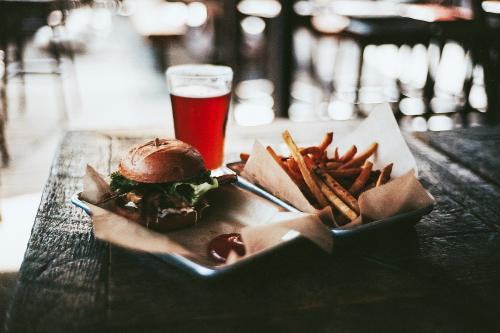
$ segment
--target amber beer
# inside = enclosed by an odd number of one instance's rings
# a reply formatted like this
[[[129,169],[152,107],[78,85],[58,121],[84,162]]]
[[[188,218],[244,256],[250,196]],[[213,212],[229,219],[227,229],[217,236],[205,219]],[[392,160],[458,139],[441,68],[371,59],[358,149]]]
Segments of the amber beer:
[[[173,111],[175,134],[177,138],[192,145],[198,149],[202,155],[208,169],[214,169],[220,166],[223,162],[225,131],[227,120],[230,101],[230,93],[213,88],[201,86],[187,86],[175,89],[171,94],[171,99]]]
[[[223,164],[225,131],[228,115],[232,77],[232,70],[225,66],[201,65],[182,65],[171,67],[167,70],[167,79],[170,91],[173,114],[175,133],[176,138],[192,145],[198,149],[203,156],[207,168],[214,170]]]

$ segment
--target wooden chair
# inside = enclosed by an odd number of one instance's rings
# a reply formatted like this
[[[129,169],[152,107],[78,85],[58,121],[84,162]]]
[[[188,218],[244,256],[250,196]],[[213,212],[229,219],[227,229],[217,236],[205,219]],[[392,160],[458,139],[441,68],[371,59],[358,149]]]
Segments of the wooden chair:
[[[3,30],[0,40],[0,50],[5,52],[4,62],[6,70],[6,74],[3,78],[3,88],[2,101],[5,117],[7,117],[8,111],[8,103],[5,91],[7,88],[9,78],[16,76],[20,78],[23,89],[21,91],[21,105],[25,104],[25,75],[36,74],[61,75],[60,67],[63,45],[58,43],[51,43],[49,50],[51,61],[55,62],[57,68],[52,68],[48,71],[42,71],[32,72],[26,70],[24,55],[24,50],[27,40],[41,27],[47,25],[49,14],[55,11],[60,11],[61,15],[59,22],[50,22],[49,26],[54,30],[56,26],[64,24],[65,16],[67,9],[66,2],[62,0],[0,0],[0,22],[2,22]],[[13,62],[17,64],[16,68],[12,68],[9,56],[9,47],[13,47],[14,53]],[[67,48],[70,58],[73,59],[73,55],[69,47]]]
[[[438,5],[418,4],[393,4],[396,9],[392,14],[387,14],[387,6],[380,11],[380,17],[377,17],[377,10],[372,13],[366,11],[361,15],[350,14],[345,12],[340,14],[348,15],[350,20],[347,26],[334,34],[342,38],[348,38],[354,40],[360,46],[361,54],[359,61],[359,68],[357,86],[358,95],[356,99],[359,100],[359,89],[361,85],[361,77],[363,66],[363,50],[368,45],[392,44],[397,46],[406,45],[412,46],[418,44],[429,45],[430,41],[435,42],[442,48],[446,42],[452,40],[459,41],[464,48],[472,50],[474,60],[484,58],[480,62],[485,63],[484,57],[478,56],[485,53],[484,46],[477,45],[491,39],[485,37],[484,30],[478,20],[473,19],[469,12],[456,7],[447,7]],[[423,92],[424,100],[430,101],[434,94],[434,81],[429,71]],[[468,101],[471,81],[466,81],[464,87],[465,97]],[[367,4],[375,4],[371,0]],[[494,96],[491,92],[488,96]],[[473,0],[474,5],[478,4]]]
[[[462,29],[463,33],[450,35],[449,31],[443,31],[444,35],[469,47],[471,51],[472,60],[473,64],[479,64],[483,67],[485,91],[486,91],[488,107],[486,115],[489,121],[500,121],[499,79],[500,67],[498,64],[500,60],[500,3],[493,1],[472,1],[472,8],[474,19],[470,25]],[[468,99],[472,82],[472,77],[466,84],[467,92],[466,90],[467,105],[469,108]],[[490,3],[496,6],[490,11],[488,6],[483,7],[483,3]]]
[[[482,65],[484,73],[484,82],[487,99],[488,107],[486,115],[488,120],[494,120],[499,113],[498,109],[499,105],[498,94],[498,58],[495,58],[495,54],[498,54],[500,42],[500,5],[498,6],[499,12],[493,13],[485,11],[482,5],[483,1],[471,1],[471,8],[463,8],[451,6],[446,8],[452,13],[457,12],[455,16],[448,19],[445,17],[437,20],[431,23],[432,39],[442,46],[447,42],[452,41],[457,43],[470,53],[472,65]],[[469,102],[469,97],[473,82],[473,76],[471,75],[465,80],[463,90],[465,103],[464,107],[460,110],[463,116],[464,125],[468,125],[465,116],[472,108]]]
[[[0,51],[0,72],[1,76],[0,85],[0,97],[1,101],[0,106],[0,158],[2,166],[7,166],[9,161],[9,153],[7,147],[5,131],[5,126],[7,114],[6,110],[7,104],[7,93],[5,85],[7,72],[5,65],[4,60],[6,56],[5,52]],[[2,33],[0,30],[0,39],[2,38],[1,33]]]
[[[8,149],[7,148],[7,142],[5,139],[5,118],[3,114],[3,112],[0,116],[0,153],[2,162],[2,166],[7,166],[9,163],[10,158]]]
[[[52,22],[51,28],[55,30],[55,25],[60,24],[64,24],[65,14],[67,10],[66,2],[58,0],[0,0],[0,52],[3,56],[1,60],[3,64],[3,71],[0,86],[0,106],[1,110],[0,117],[0,151],[3,164],[7,165],[9,161],[9,154],[7,150],[6,138],[4,129],[8,116],[8,109],[9,105],[7,95],[7,90],[10,78],[17,75],[20,79],[22,87],[21,92],[21,108],[24,108],[26,95],[25,90],[25,74],[61,74],[60,68],[63,45],[52,43],[50,49],[51,60],[55,61],[57,68],[44,72],[31,72],[26,70],[24,57],[23,55],[26,42],[40,27],[47,25],[47,20],[50,13],[56,10],[60,10],[62,14],[60,22],[56,23]],[[18,64],[16,68],[11,68],[11,60],[9,56],[10,47],[13,47],[14,53],[13,62]],[[73,55],[70,49],[69,55],[73,60]],[[61,94],[64,94],[62,87],[61,82]]]
[[[274,9],[266,8],[261,9],[255,8],[253,12],[243,10],[239,5],[236,12],[238,16],[238,21],[246,17],[253,16],[258,17],[264,20],[266,24],[264,50],[258,57],[257,61],[261,66],[257,72],[273,82],[274,88],[273,98],[274,100],[274,111],[276,116],[287,116],[290,103],[290,90],[293,74],[293,46],[292,37],[294,20],[293,7],[293,1],[274,1]],[[242,69],[247,63],[246,55],[241,46],[243,42],[243,32],[236,21],[239,36],[237,38],[237,66],[237,80],[243,79]]]
[[[419,44],[429,45],[431,35],[431,26],[426,22],[416,20],[399,15],[397,8],[398,4],[378,4],[373,1],[355,1],[351,10],[348,3],[344,1],[339,1],[337,8],[333,2],[333,7],[329,9],[329,13],[340,18],[347,18],[345,26],[339,25],[338,27],[319,29],[317,24],[312,24],[318,33],[333,35],[341,39],[349,39],[355,41],[360,49],[360,55],[359,59],[357,81],[355,89],[356,92],[355,101],[359,102],[359,93],[362,83],[362,75],[364,63],[364,59],[363,55],[365,48],[369,45],[379,45],[390,44],[398,46],[406,45],[413,46]]]
[[[7,166],[9,162],[9,158],[10,159],[5,136],[5,118],[3,110],[0,114],[0,151],[1,165],[3,166]]]

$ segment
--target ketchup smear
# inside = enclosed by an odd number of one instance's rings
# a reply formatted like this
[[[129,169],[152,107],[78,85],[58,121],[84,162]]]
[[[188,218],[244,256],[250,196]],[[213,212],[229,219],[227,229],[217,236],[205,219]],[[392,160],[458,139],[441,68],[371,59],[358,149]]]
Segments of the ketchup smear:
[[[244,244],[241,237],[241,234],[237,233],[231,233],[229,234],[223,234],[218,236],[211,240],[208,246],[208,255],[213,259],[218,262],[222,263],[226,262],[228,256],[231,251],[235,251],[239,256],[243,256],[245,253],[245,249]]]

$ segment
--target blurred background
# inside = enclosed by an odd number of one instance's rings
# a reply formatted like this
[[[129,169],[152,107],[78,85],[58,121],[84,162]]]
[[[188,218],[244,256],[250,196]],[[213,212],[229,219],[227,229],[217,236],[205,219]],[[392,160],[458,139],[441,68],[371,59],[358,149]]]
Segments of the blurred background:
[[[461,0],[449,1],[282,0],[217,0],[195,1],[129,0],[0,0],[0,155],[3,161],[0,176],[0,323],[21,262],[43,188],[57,145],[65,131],[73,129],[119,131],[163,130],[173,136],[170,103],[164,75],[167,66],[185,63],[212,63],[229,65],[234,69],[235,75],[230,123],[235,132],[275,123],[287,118],[298,123],[333,120],[355,122],[369,114],[374,103],[389,102],[403,131],[438,131],[471,126],[488,126],[498,120],[498,56],[500,24],[500,1]]]

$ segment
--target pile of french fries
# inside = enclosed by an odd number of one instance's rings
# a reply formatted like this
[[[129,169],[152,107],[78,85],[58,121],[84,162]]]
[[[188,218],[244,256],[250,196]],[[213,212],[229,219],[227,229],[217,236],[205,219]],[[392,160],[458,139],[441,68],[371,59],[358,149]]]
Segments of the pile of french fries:
[[[376,142],[369,145],[364,151],[358,152],[357,147],[354,145],[340,155],[339,149],[335,148],[333,156],[329,157],[326,150],[333,142],[333,132],[327,133],[321,143],[317,146],[304,147],[300,148],[296,145],[289,132],[285,131],[282,136],[292,156],[280,156],[268,145],[267,151],[296,184],[312,205],[320,209],[328,206],[332,207],[338,225],[344,225],[356,219],[360,214],[358,202],[359,195],[369,189],[383,185],[390,180],[393,163],[389,164],[380,170],[373,170],[373,163],[367,160],[377,151],[378,146]],[[241,153],[240,158],[244,163],[249,158],[248,154]]]

